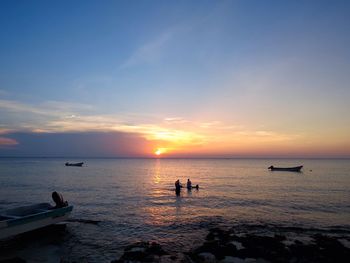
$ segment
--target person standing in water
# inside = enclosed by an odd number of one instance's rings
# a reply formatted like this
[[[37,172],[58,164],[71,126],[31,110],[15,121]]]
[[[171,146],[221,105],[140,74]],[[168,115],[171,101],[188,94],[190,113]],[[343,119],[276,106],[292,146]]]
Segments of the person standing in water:
[[[181,187],[181,185],[179,179],[175,182],[175,187],[176,195],[180,195]]]
[[[187,181],[187,189],[190,190],[192,189],[192,183],[189,178]]]

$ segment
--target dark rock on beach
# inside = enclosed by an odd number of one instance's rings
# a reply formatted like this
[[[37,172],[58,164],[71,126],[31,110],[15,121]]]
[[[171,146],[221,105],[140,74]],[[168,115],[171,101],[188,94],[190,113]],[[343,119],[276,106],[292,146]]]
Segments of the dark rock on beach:
[[[288,257],[289,251],[282,242],[281,244],[280,238],[265,236],[248,235],[241,237],[233,237],[233,239],[241,243],[244,249],[238,250],[236,256],[243,258],[262,258],[266,259],[270,261],[280,261],[282,262],[284,258]]]
[[[298,240],[289,241],[286,235],[278,234],[271,236],[253,233],[235,233],[234,229],[226,230],[215,228],[210,230],[205,242],[200,246],[192,250],[188,254],[193,262],[256,262],[294,262],[325,262],[350,262],[350,249],[346,247],[334,237],[319,234],[312,237],[310,243],[305,243]]]
[[[112,261],[112,263],[141,262],[159,262],[163,263],[170,262],[189,262],[183,260],[186,256],[182,254],[169,255],[158,243],[152,242],[153,243],[145,242],[138,242],[126,247],[124,250],[124,254],[118,260]]]
[[[316,234],[309,236],[299,236],[294,233],[285,233],[267,234],[248,231],[244,232],[240,231],[236,232],[234,228],[228,229],[213,228],[209,232],[205,240],[200,246],[196,247],[185,253],[168,253],[158,243],[140,242],[136,243],[125,248],[124,253],[119,260],[111,261],[115,263],[136,262],[177,262],[212,263],[216,262],[223,263],[246,263],[251,262],[266,263],[270,262],[282,263],[286,262],[297,263],[304,263],[311,262],[313,263],[350,262],[350,248],[343,245],[339,240],[344,240],[349,243],[349,237],[335,236]]]
[[[296,242],[290,246],[291,253],[294,257],[303,259],[304,260],[299,262],[350,262],[350,249],[343,246],[336,238],[330,237],[323,235],[314,235],[314,242],[311,244],[304,244],[301,242]]]
[[[14,258],[3,259],[5,260],[0,260],[0,263],[26,263],[26,260],[23,259],[19,257],[12,257]]]

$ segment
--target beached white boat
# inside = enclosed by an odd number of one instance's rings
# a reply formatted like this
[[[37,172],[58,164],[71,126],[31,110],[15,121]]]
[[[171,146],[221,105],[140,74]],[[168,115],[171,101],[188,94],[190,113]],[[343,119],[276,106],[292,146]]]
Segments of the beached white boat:
[[[0,212],[0,239],[8,238],[9,237],[27,232],[44,227],[58,223],[67,219],[69,216],[74,206],[67,206],[59,208],[54,208],[48,203],[41,203],[35,205],[19,207],[17,208],[1,211]]]

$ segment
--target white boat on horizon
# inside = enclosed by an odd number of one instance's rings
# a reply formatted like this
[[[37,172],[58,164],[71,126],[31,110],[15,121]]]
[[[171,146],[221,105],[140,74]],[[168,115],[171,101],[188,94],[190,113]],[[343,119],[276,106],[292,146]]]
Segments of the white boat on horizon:
[[[268,168],[269,170],[274,171],[285,171],[296,172],[300,172],[303,167],[301,164],[301,166],[291,167],[275,167],[272,165],[269,167]]]
[[[34,205],[26,206],[0,211],[0,239],[3,239],[20,234],[48,226],[64,221],[68,218],[70,214],[73,209],[73,205],[57,208],[53,207],[48,203],[40,203]]]

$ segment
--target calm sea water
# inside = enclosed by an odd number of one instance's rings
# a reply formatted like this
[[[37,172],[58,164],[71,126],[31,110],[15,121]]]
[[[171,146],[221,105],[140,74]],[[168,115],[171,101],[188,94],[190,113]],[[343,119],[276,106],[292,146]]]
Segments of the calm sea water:
[[[267,159],[91,159],[83,160],[39,158],[35,159],[10,159],[2,158],[0,162],[0,210],[40,202],[51,202],[51,192],[57,190],[75,207],[71,218],[97,220],[101,222],[97,225],[72,222],[67,223],[67,230],[58,237],[39,237],[33,242],[23,242],[18,246],[2,251],[2,257],[17,255],[33,262],[57,262],[61,258],[72,260],[86,259],[90,262],[107,262],[120,256],[125,245],[141,240],[156,241],[173,251],[185,251],[202,240],[207,232],[208,228],[218,225],[270,224],[274,225],[324,229],[337,227],[350,230],[350,160],[340,159],[325,160]],[[178,179],[185,184],[188,177],[194,185],[199,183],[200,189],[191,191],[183,190],[178,198],[174,191],[174,182]],[[303,173],[283,172],[271,172],[266,169],[272,164],[278,166],[287,166],[304,165]],[[85,161],[86,165],[82,168],[63,166],[66,161]]]

